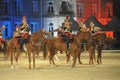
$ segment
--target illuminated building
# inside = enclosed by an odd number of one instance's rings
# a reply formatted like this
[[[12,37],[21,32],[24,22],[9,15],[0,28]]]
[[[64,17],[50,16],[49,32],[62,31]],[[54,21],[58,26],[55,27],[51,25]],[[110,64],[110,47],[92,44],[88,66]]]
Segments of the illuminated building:
[[[3,32],[3,37],[6,38],[11,38],[14,31],[15,31],[16,25],[20,25],[21,23],[22,17],[24,14],[27,18],[27,22],[29,25],[32,32],[34,32],[40,29],[41,29],[42,25],[42,16],[41,11],[42,13],[41,9],[42,10],[41,8],[42,4],[41,5],[42,0],[0,0],[0,28],[3,25],[5,25],[6,28],[5,29]]]
[[[70,16],[74,17],[74,18],[78,23],[82,20],[84,22],[86,21],[88,17],[92,15],[93,16],[102,24],[105,25],[112,19],[113,15],[113,1],[111,0],[44,0],[43,3],[44,7],[43,5],[43,15],[44,15],[43,17],[44,21],[43,19],[43,24],[46,30],[49,30],[49,27],[51,27],[50,23],[51,25],[52,23],[52,26],[55,30],[59,25],[61,26],[64,21],[64,20],[66,16]]]
[[[0,0],[0,26],[5,25],[6,27],[7,28],[3,31],[4,33],[3,37],[7,38],[12,37],[12,34],[15,30],[16,25],[20,25],[21,24],[22,16],[25,15],[27,16],[27,21],[30,26],[31,31],[34,32],[44,27],[47,31],[50,31],[56,29],[59,25],[61,26],[64,21],[65,17],[68,16],[72,16],[79,24],[79,22],[82,18],[83,22],[91,15],[95,16],[99,22],[103,24],[104,25],[108,23],[111,19],[113,16],[113,4],[112,0]]]

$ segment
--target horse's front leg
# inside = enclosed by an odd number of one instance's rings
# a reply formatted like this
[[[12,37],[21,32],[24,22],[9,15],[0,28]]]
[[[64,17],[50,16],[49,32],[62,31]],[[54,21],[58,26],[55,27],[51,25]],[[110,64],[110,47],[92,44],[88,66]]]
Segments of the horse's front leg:
[[[29,52],[27,52],[29,61],[29,69],[31,69],[31,53]]]
[[[16,66],[18,68],[20,67],[18,66],[18,60],[20,55],[20,49],[18,48],[16,52],[14,52],[15,61],[16,61]],[[15,54],[16,53],[16,54]]]
[[[11,64],[11,68],[14,69],[13,62],[13,54],[12,52],[10,56]]]
[[[76,61],[76,57],[77,59],[76,54],[75,52],[73,55],[73,63],[72,68],[75,67]]]

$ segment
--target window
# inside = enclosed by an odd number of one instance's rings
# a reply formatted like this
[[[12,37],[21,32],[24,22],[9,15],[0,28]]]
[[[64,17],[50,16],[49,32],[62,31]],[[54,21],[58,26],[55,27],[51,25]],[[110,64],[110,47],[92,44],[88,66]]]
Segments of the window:
[[[38,2],[36,1],[32,1],[32,13],[33,15],[37,15],[38,11]]]
[[[108,2],[107,5],[107,17],[110,18],[111,18],[113,14],[111,13],[113,12],[112,7],[112,2]]]
[[[96,9],[97,11],[97,7],[96,3],[91,3],[91,15],[96,16],[97,12]]]
[[[83,17],[84,15],[84,4],[82,3],[78,3],[77,6],[77,14],[79,17]]]
[[[31,23],[30,30],[32,33],[36,32],[37,30],[37,23]]]
[[[4,14],[8,15],[9,13],[9,9],[8,6],[9,8],[8,2],[4,2]]]
[[[54,11],[53,7],[53,3],[51,2],[49,2],[48,9],[48,13],[53,13]]]
[[[15,15],[20,15],[20,10],[19,1],[17,0],[14,1],[15,9]]]
[[[67,1],[61,1],[60,11],[59,14],[72,14],[73,13],[72,9],[72,5]]]
[[[8,35],[8,28],[6,26],[5,31],[5,37],[9,36]]]

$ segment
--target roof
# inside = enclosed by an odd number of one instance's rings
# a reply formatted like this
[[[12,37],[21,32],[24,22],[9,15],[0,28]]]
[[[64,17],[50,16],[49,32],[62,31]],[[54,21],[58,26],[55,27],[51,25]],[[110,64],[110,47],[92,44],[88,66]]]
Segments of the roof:
[[[120,21],[115,15],[110,22],[106,25],[105,26],[105,30],[111,30],[120,31]]]
[[[104,27],[94,16],[91,16],[89,17],[88,18],[84,23],[86,24],[86,27],[89,27],[91,20],[93,22],[95,26],[101,28],[103,31]]]
[[[73,17],[70,17],[69,21],[72,22],[71,26],[71,30],[74,31],[78,31],[79,29],[78,28],[79,24],[75,21]]]

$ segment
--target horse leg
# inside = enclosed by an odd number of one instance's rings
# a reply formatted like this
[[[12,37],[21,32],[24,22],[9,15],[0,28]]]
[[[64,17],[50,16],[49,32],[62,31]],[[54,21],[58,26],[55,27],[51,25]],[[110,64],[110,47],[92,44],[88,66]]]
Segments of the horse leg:
[[[20,48],[17,48],[16,52],[16,56],[15,54],[15,50],[14,53],[14,55],[16,63],[17,68],[19,68],[18,64],[18,60],[20,53]]]
[[[92,52],[91,61],[92,59],[92,65],[94,65],[95,55],[95,49],[93,49]],[[93,60],[93,58],[94,58],[94,59]]]
[[[35,53],[33,53],[33,68],[35,68]]]
[[[52,56],[50,52],[49,59],[50,65],[51,63],[52,57],[50,56]]]
[[[28,54],[29,64],[29,69],[31,69],[31,54],[28,50]]]
[[[80,57],[81,57],[81,52],[78,53],[78,58],[79,64],[82,64]]]
[[[75,54],[73,56],[73,63],[72,68],[75,67],[76,61],[76,51]]]
[[[66,53],[67,64],[70,60],[70,55]]]
[[[102,64],[102,59],[101,61],[102,57],[102,51],[101,49],[99,55],[100,53],[99,57],[100,55],[100,64]]]
[[[93,52],[89,51],[89,65],[93,64],[92,63],[92,53]]]
[[[55,64],[54,59],[55,53],[53,51],[53,56],[52,54],[51,59],[54,66]]]
[[[98,51],[97,62],[99,65],[101,61],[101,51],[103,50],[99,49],[96,51]]]
[[[11,68],[14,69],[13,62],[13,54],[12,52],[10,57],[11,63]]]

